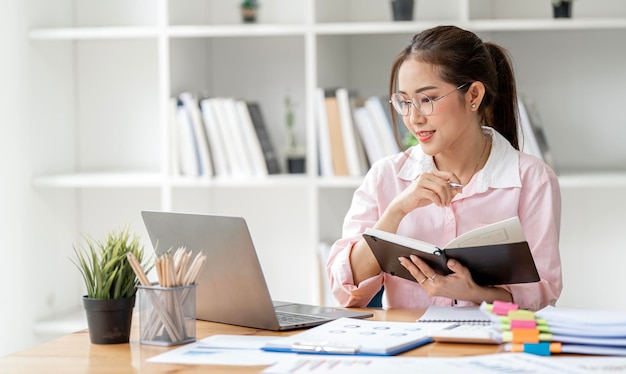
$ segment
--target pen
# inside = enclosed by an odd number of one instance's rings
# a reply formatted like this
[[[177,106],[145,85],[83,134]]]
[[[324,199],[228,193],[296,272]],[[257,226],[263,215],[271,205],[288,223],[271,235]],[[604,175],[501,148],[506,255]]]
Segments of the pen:
[[[448,182],[449,186],[452,188],[462,188],[463,186],[464,185],[452,182]]]

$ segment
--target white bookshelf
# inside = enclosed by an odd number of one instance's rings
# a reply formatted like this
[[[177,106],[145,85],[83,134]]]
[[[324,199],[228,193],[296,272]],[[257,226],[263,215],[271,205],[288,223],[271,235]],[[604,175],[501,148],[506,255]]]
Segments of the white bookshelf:
[[[87,40],[110,39],[129,39],[156,38],[159,34],[159,29],[155,27],[94,27],[90,28],[84,27],[78,28],[62,28],[40,29],[31,30],[27,36],[32,40]]]
[[[443,23],[468,28],[507,47],[513,55],[520,89],[537,101],[548,139],[559,165],[578,174],[563,174],[561,183],[563,190],[592,191],[610,186],[622,192],[626,186],[626,152],[620,142],[626,133],[621,111],[626,74],[618,61],[626,60],[626,52],[621,46],[626,35],[626,4],[618,0],[575,1],[573,20],[553,20],[548,0],[509,1],[493,0],[417,0],[417,14],[415,22],[392,22],[388,2],[375,0],[263,0],[258,24],[241,24],[236,0],[118,0],[103,2],[60,0],[39,0],[32,11],[28,37],[33,59],[33,73],[41,84],[33,89],[33,99],[46,107],[32,119],[46,136],[34,154],[34,183],[43,219],[32,224],[41,237],[41,246],[54,253],[63,277],[36,291],[38,299],[54,301],[36,305],[42,318],[68,308],[68,303],[80,304],[81,283],[77,273],[65,259],[82,232],[98,235],[129,220],[145,236],[139,212],[144,209],[193,211],[242,215],[247,218],[273,297],[311,303],[322,300],[316,257],[317,242],[338,239],[345,210],[361,178],[323,178],[317,176],[314,95],[316,87],[347,87],[365,95],[385,95],[391,60],[414,32]],[[275,147],[281,155],[285,135],[282,100],[286,90],[294,95],[299,139],[307,148],[307,175],[280,175],[254,179],[187,178],[169,175],[168,99],[184,90],[214,95],[236,96],[259,101]],[[564,227],[565,244],[576,246],[567,236],[577,232],[580,227]],[[48,277],[59,276],[42,267],[41,272]],[[564,47],[554,48],[548,43],[564,41]],[[45,226],[50,218],[57,222],[51,227]],[[610,171],[600,175],[584,171]],[[579,303],[572,295],[566,302]],[[581,109],[580,99],[588,105]]]

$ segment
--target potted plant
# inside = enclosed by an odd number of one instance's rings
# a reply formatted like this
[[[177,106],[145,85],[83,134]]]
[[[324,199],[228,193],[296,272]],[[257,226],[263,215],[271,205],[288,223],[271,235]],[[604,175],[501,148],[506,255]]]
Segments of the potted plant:
[[[572,4],[573,0],[552,0],[553,10],[553,14],[554,18],[571,18]]]
[[[132,253],[145,270],[144,248],[140,243],[139,238],[127,228],[111,230],[104,240],[97,240],[89,236],[84,236],[85,244],[74,245],[74,257],[70,259],[82,274],[85,284],[87,293],[83,298],[83,303],[86,313],[90,338],[91,342],[95,344],[106,344],[127,343],[129,339],[131,321],[138,281],[135,273],[127,257],[128,252]]]
[[[252,23],[256,22],[258,10],[259,5],[258,0],[243,0],[241,4],[241,10],[242,18],[243,22],[248,23]]]
[[[294,174],[305,173],[305,167],[306,161],[305,152],[298,145],[295,124],[295,111],[294,113],[295,104],[288,93],[285,97],[285,122],[287,129],[287,144],[286,148],[287,168],[290,173]]]

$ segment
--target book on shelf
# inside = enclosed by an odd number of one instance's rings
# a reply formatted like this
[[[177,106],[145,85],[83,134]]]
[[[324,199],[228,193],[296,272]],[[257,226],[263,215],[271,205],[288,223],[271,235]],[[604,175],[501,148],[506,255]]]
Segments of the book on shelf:
[[[520,120],[520,138],[522,151],[538,157],[548,164],[555,172],[559,172],[552,152],[549,146],[538,111],[533,103],[528,99],[524,97],[518,97],[518,109]]]
[[[203,121],[207,135],[214,165],[214,172],[216,176],[227,176],[231,175],[231,169],[227,149],[229,137],[226,137],[222,131],[214,105],[214,99],[210,98],[205,98],[200,101],[201,110]]]
[[[243,157],[240,153],[238,148],[234,144],[234,138],[237,136],[232,124],[225,101],[227,99],[220,97],[216,97],[208,99],[215,115],[216,121],[224,140],[224,153],[226,156],[229,167],[230,176],[242,176],[246,175],[246,169],[244,163]]]
[[[385,150],[376,130],[373,118],[370,115],[367,109],[362,105],[357,105],[354,109],[354,121],[356,125],[357,131],[361,140],[366,153],[369,165],[370,165],[386,156]]]
[[[371,162],[368,156],[364,140],[360,131],[357,127],[355,114],[357,107],[363,107],[364,98],[356,95],[350,101],[353,132],[354,133],[357,150],[358,159],[360,164],[361,175],[365,175],[371,166]]]
[[[393,133],[393,128],[389,116],[388,116],[381,98],[377,96],[370,96],[365,101],[365,106],[369,113],[375,126],[376,132],[384,150],[384,155],[391,155],[400,152],[400,148],[396,142]]]
[[[398,258],[416,255],[425,262],[438,274],[447,275],[453,273],[447,266],[448,259],[455,259],[468,269],[476,283],[481,286],[536,282],[540,280],[535,263],[526,240],[518,217],[513,217],[498,222],[483,226],[460,235],[441,248],[433,244],[397,234],[371,228],[367,228],[363,235],[383,271],[413,281],[418,281],[400,263]]]
[[[419,325],[414,322],[400,322],[365,320],[344,317],[312,328],[303,332],[269,341],[264,345],[263,350],[267,351],[315,354],[389,356],[398,354],[431,342],[429,335],[431,331],[451,327],[453,323],[424,323]]]
[[[355,134],[357,150],[358,158],[360,165],[361,175],[365,175],[371,166],[371,164],[366,152],[365,145],[360,133],[355,129]],[[354,107],[352,113],[354,118]]]
[[[353,176],[359,176],[364,174],[365,170],[362,169],[361,148],[359,147],[357,135],[354,127],[353,114],[353,102],[346,88],[337,88],[335,92],[338,107],[344,152],[348,169],[348,175]]]
[[[276,150],[271,140],[259,102],[249,101],[247,103],[248,110],[256,135],[258,138],[265,161],[268,174],[279,174],[281,171],[280,165]]]
[[[317,144],[319,168],[319,175],[326,177],[334,175],[332,160],[329,129],[327,114],[326,109],[324,88],[317,87],[315,91],[316,125],[316,131],[318,140]]]
[[[340,114],[339,103],[334,91],[328,91],[327,89],[325,99],[325,105],[327,121],[330,146],[330,151],[333,168],[333,176],[348,176],[349,174],[348,162],[346,157],[345,146]]]
[[[230,131],[231,139],[230,145],[235,149],[235,153],[238,158],[239,164],[241,168],[240,174],[244,176],[251,176],[255,175],[254,165],[252,160],[252,156],[250,150],[247,146],[247,142],[246,135],[237,110],[236,101],[234,98],[224,97],[218,101],[224,107],[227,120],[227,126]]]
[[[248,106],[248,103],[243,100],[236,100],[235,103],[239,117],[239,121],[242,126],[244,143],[249,151],[249,155],[251,159],[251,164],[252,170],[255,176],[267,176],[269,173],[261,143],[252,120]]]
[[[180,175],[191,176],[196,176],[200,175],[200,170],[199,166],[200,162],[199,157],[199,153],[195,139],[193,125],[188,112],[181,101],[177,99],[176,114],[176,131],[178,135],[179,145],[177,148],[178,168]]]
[[[189,120],[192,123],[193,135],[196,146],[196,150],[198,154],[198,159],[199,175],[204,176],[213,176],[213,169],[210,150],[208,144],[207,136],[205,131],[200,112],[199,103],[196,97],[195,97],[189,92],[182,92],[179,96],[185,110],[187,111]]]
[[[181,175],[180,164],[181,159],[180,152],[180,133],[178,117],[178,98],[171,97],[168,102],[168,112],[169,116],[168,121],[169,142],[170,154],[169,161],[170,159],[169,169],[170,175],[175,175],[173,176]]]

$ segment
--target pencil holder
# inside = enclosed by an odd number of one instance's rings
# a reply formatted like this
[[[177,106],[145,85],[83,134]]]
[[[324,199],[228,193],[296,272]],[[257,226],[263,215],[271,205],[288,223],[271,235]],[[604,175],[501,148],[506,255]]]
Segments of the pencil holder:
[[[196,295],[195,284],[177,287],[137,286],[138,309],[140,326],[140,344],[168,346],[183,344],[196,341]]]

